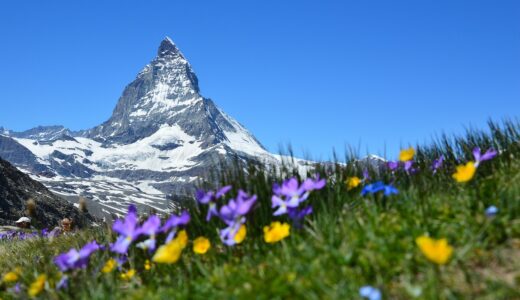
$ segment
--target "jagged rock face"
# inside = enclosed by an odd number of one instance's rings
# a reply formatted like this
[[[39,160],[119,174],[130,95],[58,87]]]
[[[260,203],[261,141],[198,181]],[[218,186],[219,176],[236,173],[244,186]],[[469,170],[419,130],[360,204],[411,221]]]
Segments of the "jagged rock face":
[[[39,228],[52,228],[58,225],[60,220],[66,217],[72,218],[77,225],[81,227],[90,224],[93,220],[92,216],[87,213],[81,213],[71,204],[65,201],[52,193],[40,183],[33,180],[27,175],[19,171],[7,161],[0,159],[0,225],[14,225],[14,222],[21,217],[26,215],[26,203],[28,199],[33,199],[36,204],[36,210],[34,216],[31,216],[33,225]]]
[[[189,135],[199,140],[204,140],[204,146],[209,146],[226,140],[223,130],[234,130],[233,126],[224,118],[211,100],[203,98],[199,93],[198,80],[187,60],[170,39],[166,38],[161,44],[158,51],[158,56],[139,73],[136,79],[126,87],[111,117],[108,121],[86,133],[87,137],[107,143],[119,143],[128,144],[149,136],[156,132],[163,125],[178,125]]]
[[[42,182],[53,191],[66,196],[82,195],[100,203],[109,212],[123,213],[130,202],[157,210],[164,210],[171,206],[165,196],[171,194],[189,194],[195,182],[222,161],[229,161],[237,157],[242,160],[252,160],[277,164],[279,158],[270,154],[243,126],[220,110],[213,101],[200,95],[197,77],[185,57],[170,39],[166,38],[161,43],[156,57],[138,73],[136,79],[125,88],[109,120],[89,130],[74,132],[60,126],[40,127],[18,133],[2,129],[0,133],[0,155],[27,171],[36,179]],[[13,148],[18,148],[23,155],[13,154]]]
[[[22,168],[36,174],[40,174],[49,171],[46,165],[42,164],[38,159],[30,150],[23,146],[13,139],[6,136],[0,135],[0,156],[14,164],[20,168]]]
[[[72,135],[71,131],[67,129],[63,126],[40,126],[21,132],[12,132],[8,131],[7,134],[15,137],[31,139],[41,141],[50,141],[58,139],[64,136],[70,136]]]

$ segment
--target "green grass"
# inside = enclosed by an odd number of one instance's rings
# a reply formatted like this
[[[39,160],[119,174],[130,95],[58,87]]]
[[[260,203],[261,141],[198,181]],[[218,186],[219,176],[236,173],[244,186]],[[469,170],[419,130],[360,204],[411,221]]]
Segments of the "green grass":
[[[499,125],[490,122],[490,133],[471,131],[464,137],[452,138],[442,137],[435,143],[426,147],[417,147],[417,166],[422,170],[413,176],[400,172],[394,174],[378,169],[370,169],[372,178],[389,182],[395,180],[395,185],[400,191],[399,195],[386,198],[379,196],[360,197],[360,188],[348,192],[343,182],[351,175],[361,176],[362,167],[352,156],[347,158],[348,163],[316,167],[318,171],[329,180],[326,188],[312,194],[309,200],[315,209],[302,230],[292,229],[290,237],[277,244],[265,244],[261,228],[275,219],[289,221],[283,218],[273,218],[270,202],[272,184],[296,173],[288,167],[277,172],[258,166],[249,166],[247,173],[236,167],[226,169],[217,177],[221,184],[231,184],[258,195],[260,200],[248,219],[248,235],[243,244],[231,248],[221,245],[216,229],[224,226],[216,220],[206,223],[204,210],[188,204],[193,219],[187,229],[191,240],[202,234],[212,241],[212,249],[204,256],[194,255],[189,244],[180,261],[173,265],[154,265],[150,271],[144,270],[144,262],[149,256],[139,249],[131,248],[128,268],[135,268],[139,273],[129,282],[121,280],[117,271],[109,275],[98,272],[111,254],[106,251],[94,254],[88,268],[71,273],[70,289],[56,292],[53,288],[60,274],[52,262],[54,256],[73,247],[78,248],[95,238],[100,243],[112,242],[115,238],[108,230],[97,228],[52,240],[40,239],[11,243],[0,242],[0,270],[2,274],[18,266],[23,270],[21,281],[24,291],[38,274],[47,274],[49,278],[48,288],[41,294],[41,298],[56,299],[359,299],[358,291],[361,286],[372,285],[381,289],[384,299],[520,299],[520,129],[517,122],[505,122]],[[465,184],[455,183],[451,176],[456,165],[471,159],[471,149],[477,145],[485,149],[492,146],[502,151],[498,157],[481,165],[474,180]],[[438,238],[446,238],[454,248],[454,255],[446,265],[438,266],[427,260],[415,244],[415,238],[425,234]],[[434,176],[428,169],[432,161],[443,153],[447,159],[445,167]],[[483,211],[490,205],[496,205],[500,210],[495,218],[487,218]],[[0,299],[17,298],[3,285],[0,289]]]

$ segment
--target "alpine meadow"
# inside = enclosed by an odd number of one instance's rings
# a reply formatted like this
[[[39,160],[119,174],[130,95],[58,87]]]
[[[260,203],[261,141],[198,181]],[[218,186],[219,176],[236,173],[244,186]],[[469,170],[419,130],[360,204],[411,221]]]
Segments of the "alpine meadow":
[[[174,1],[168,0],[50,0],[0,1],[0,219],[0,300],[32,299],[69,300],[167,299],[294,300],[520,300],[520,0],[355,1],[351,0]]]
[[[490,132],[470,131],[463,137],[443,137],[431,145],[404,149],[395,161],[375,163],[358,158],[353,154],[346,158],[346,163],[317,164],[308,174],[302,174],[289,163],[278,168],[252,164],[244,166],[239,160],[213,175],[216,180],[201,182],[193,201],[187,201],[180,210],[168,216],[158,217],[130,206],[126,215],[111,226],[104,225],[69,235],[50,237],[45,233],[27,237],[3,235],[0,242],[0,268],[4,270],[1,293],[3,299],[34,297],[54,299],[174,299],[237,298],[275,299],[290,298],[319,299],[350,299],[364,296],[373,299],[517,299],[520,274],[520,161],[520,125],[516,120],[490,124]]]

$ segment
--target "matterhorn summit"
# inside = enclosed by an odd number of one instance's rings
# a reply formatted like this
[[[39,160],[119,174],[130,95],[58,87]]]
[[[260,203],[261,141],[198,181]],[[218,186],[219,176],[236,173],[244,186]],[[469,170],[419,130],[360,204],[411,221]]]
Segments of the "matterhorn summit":
[[[56,193],[70,199],[81,196],[98,203],[103,212],[123,213],[129,202],[150,207],[160,211],[172,205],[166,200],[168,195],[189,194],[196,180],[219,162],[237,158],[261,162],[276,163],[280,158],[269,153],[242,125],[219,109],[211,99],[202,96],[198,84],[198,80],[189,62],[170,38],[166,37],[160,44],[156,57],[139,72],[134,80],[125,87],[110,118],[105,122],[91,129],[73,132],[62,126],[42,126],[22,132],[14,132],[3,128],[0,134],[0,155]]]

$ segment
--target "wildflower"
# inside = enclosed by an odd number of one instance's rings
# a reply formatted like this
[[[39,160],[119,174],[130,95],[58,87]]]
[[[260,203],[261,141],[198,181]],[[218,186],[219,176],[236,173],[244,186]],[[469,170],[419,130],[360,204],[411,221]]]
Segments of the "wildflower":
[[[399,166],[399,163],[395,161],[389,161],[388,163],[387,161],[387,166],[392,172],[397,170]]]
[[[275,195],[272,196],[272,208],[277,208],[277,210],[272,214],[276,216],[288,213],[288,209],[298,207],[300,203],[304,202],[309,196],[311,191],[322,189],[326,183],[325,179],[320,179],[317,174],[314,179],[310,178],[306,179],[300,186],[298,180],[294,178],[284,181],[282,185],[275,184],[273,187],[273,191]]]
[[[20,283],[16,283],[13,287],[8,289],[8,291],[14,294],[20,294],[22,290],[21,288],[21,284]]]
[[[378,300],[382,299],[382,295],[380,290],[371,286],[363,286],[365,287],[361,287],[359,291],[359,295],[364,298],[371,300]]]
[[[483,155],[479,147],[477,147],[473,149],[473,155],[475,159],[475,166],[477,167],[479,166],[481,162],[489,160],[493,158],[498,154],[496,150],[492,149],[492,148],[487,150]]]
[[[188,242],[188,236],[186,230],[180,230],[176,238],[179,243],[183,249],[187,246]]]
[[[207,238],[203,237],[198,237],[198,238],[194,240],[193,251],[197,254],[204,254],[210,249],[211,245],[210,241]]]
[[[136,270],[135,269],[131,269],[127,271],[128,272],[123,273],[120,275],[121,279],[128,281],[132,279],[135,275],[136,274]]]
[[[202,204],[208,204],[209,208],[208,213],[206,217],[206,221],[210,220],[212,216],[218,216],[218,212],[217,208],[216,201],[221,198],[228,192],[230,191],[232,187],[230,186],[224,186],[216,192],[211,191],[205,192],[202,190],[198,190],[195,195],[198,202]]]
[[[232,246],[236,244],[237,244],[235,238],[238,233],[238,232],[245,221],[244,217],[242,220],[238,222],[232,223],[230,225],[223,229],[219,230],[219,235],[223,243],[228,246]]]
[[[234,238],[235,243],[238,244],[242,243],[245,238],[247,233],[247,229],[245,225],[242,224],[236,234]]]
[[[461,183],[470,181],[474,176],[476,171],[476,166],[474,162],[470,161],[465,165],[461,165],[456,167],[456,171],[452,176],[457,182]]]
[[[438,159],[435,159],[433,163],[431,168],[432,168],[433,173],[436,173],[442,166],[444,162],[445,157],[443,156],[445,155],[441,155]]]
[[[7,273],[3,276],[2,281],[6,283],[12,283],[18,281],[19,277],[17,273],[12,271]]]
[[[117,265],[117,261],[112,258],[105,263],[105,264],[101,270],[101,272],[106,274],[107,273],[111,273],[115,268],[118,264]]]
[[[286,223],[281,223],[277,221],[273,222],[268,226],[265,226],[263,230],[264,232],[264,241],[268,243],[275,243],[280,241],[284,239],[290,235],[290,225]]]
[[[150,270],[152,265],[151,264],[150,260],[147,259],[145,262],[144,267],[145,270],[148,271]]]
[[[152,252],[156,249],[156,241],[155,237],[158,232],[161,225],[161,221],[159,217],[153,214],[142,226],[138,231],[137,235],[146,235],[150,238],[146,240],[137,244],[136,247]]]
[[[363,172],[363,180],[361,181],[365,182],[371,179],[370,178],[370,177],[368,169],[364,169]]]
[[[498,212],[499,211],[497,207],[492,205],[493,206],[489,206],[485,211],[485,215],[488,217],[494,217]]]
[[[361,195],[362,196],[364,196],[370,193],[370,194],[374,194],[380,191],[384,191],[384,196],[389,196],[393,194],[398,194],[398,191],[395,187],[390,184],[389,185],[385,185],[382,181],[379,181],[374,183],[366,185],[362,190]]]
[[[307,178],[302,184],[302,185],[306,192],[310,192],[314,190],[319,190],[326,186],[326,181],[325,179],[321,179],[319,174],[315,174],[312,178]]]
[[[134,205],[130,205],[126,216],[124,222],[119,219],[114,222],[113,227],[114,231],[120,234],[120,235],[114,244],[111,245],[111,251],[121,254],[126,254],[131,243],[138,237],[140,233],[138,229],[138,225],[137,210]]]
[[[348,177],[346,181],[347,189],[349,191],[357,187],[361,184],[361,179],[355,176],[351,177]]]
[[[190,221],[191,219],[190,215],[187,211],[183,211],[180,216],[173,215],[169,218],[161,228],[160,231],[165,232],[166,232],[170,231],[166,239],[166,243],[170,242],[174,237],[176,233],[179,226],[183,226],[187,225]]]
[[[416,242],[422,252],[426,257],[428,259],[433,262],[437,264],[442,265],[446,264],[448,260],[449,260],[453,253],[453,249],[448,243],[446,239],[442,239],[436,240],[426,236],[421,236],[416,239]]]
[[[302,224],[302,220],[303,220],[305,216],[312,214],[313,210],[312,206],[308,206],[300,210],[297,208],[292,208],[288,210],[288,214],[289,218],[293,221],[293,225],[298,228],[301,228]]]
[[[411,160],[404,162],[404,169],[408,174],[413,173],[415,173],[417,171],[414,167],[413,169],[413,163],[415,163]]]
[[[62,272],[69,271],[67,270],[81,268],[86,268],[90,256],[94,252],[100,249],[100,247],[95,240],[92,242],[87,244],[81,249],[79,251],[73,248],[66,253],[61,254],[54,258],[54,262]]]
[[[57,282],[56,288],[57,290],[66,289],[68,286],[69,279],[68,276],[64,275],[63,274],[58,283]]]
[[[44,290],[47,277],[46,275],[41,275],[37,277],[37,278],[30,286],[28,290],[28,293],[30,297],[35,297],[37,296]]]
[[[231,246],[236,244],[235,238],[237,234],[241,227],[246,221],[245,216],[251,209],[257,199],[257,195],[250,196],[240,189],[238,195],[235,199],[231,199],[228,204],[221,207],[219,215],[223,222],[227,224],[228,226],[220,231],[219,234],[224,244]]]
[[[399,156],[399,160],[403,162],[409,161],[412,160],[415,154],[415,149],[414,151],[413,147],[410,147],[410,148],[402,150],[401,151]]]
[[[170,264],[174,263],[178,261],[184,248],[183,241],[179,240],[179,236],[166,244],[158,248],[155,254],[152,259],[153,262],[160,263]]]
[[[240,189],[238,195],[235,199],[231,199],[228,204],[221,207],[219,215],[222,220],[227,224],[233,223],[238,221],[249,212],[251,208],[257,200],[257,195],[250,196]]]

